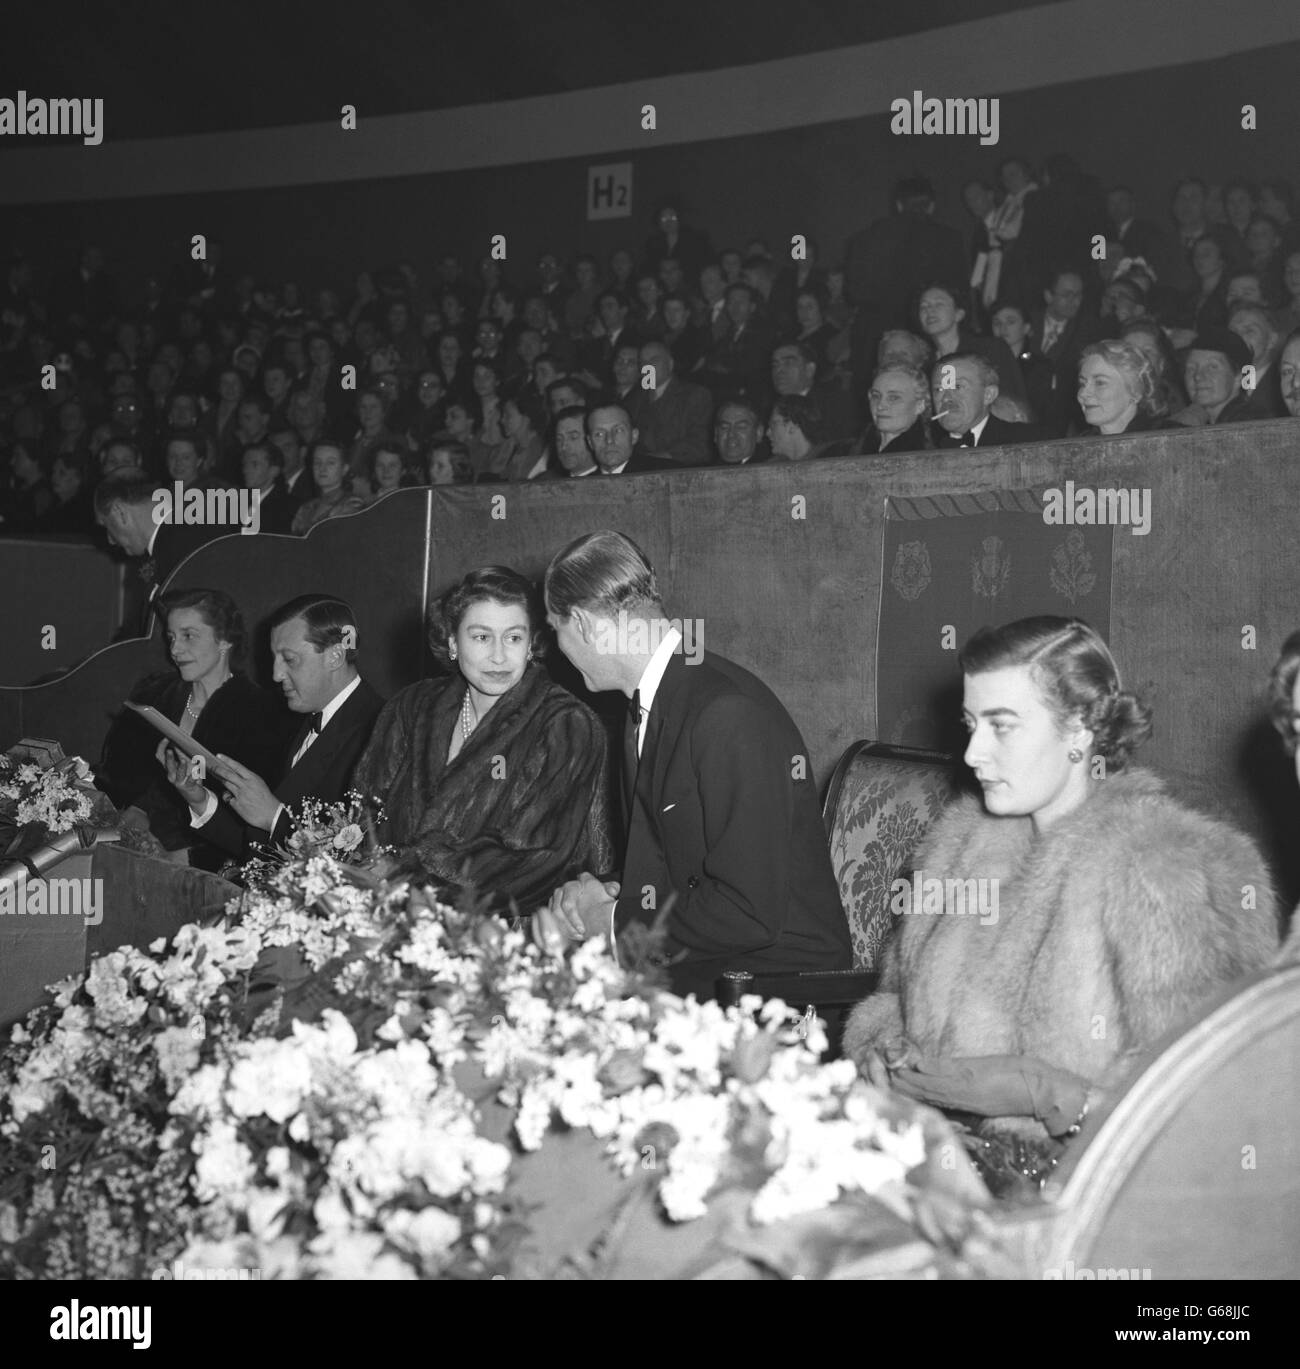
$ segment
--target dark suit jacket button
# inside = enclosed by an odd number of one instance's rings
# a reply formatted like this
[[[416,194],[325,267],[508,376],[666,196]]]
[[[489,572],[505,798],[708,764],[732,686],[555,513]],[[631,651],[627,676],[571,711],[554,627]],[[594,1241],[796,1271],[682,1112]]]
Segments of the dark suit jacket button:
[[[695,889],[700,884],[700,878],[697,876],[691,876],[687,882],[688,889]]]

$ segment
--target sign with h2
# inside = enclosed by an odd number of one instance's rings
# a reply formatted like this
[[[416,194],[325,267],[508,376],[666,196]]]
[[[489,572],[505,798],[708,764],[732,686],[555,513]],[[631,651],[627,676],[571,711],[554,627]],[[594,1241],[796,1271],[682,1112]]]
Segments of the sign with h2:
[[[597,220],[630,217],[632,212],[632,164],[628,162],[588,167],[587,205],[587,220]]]

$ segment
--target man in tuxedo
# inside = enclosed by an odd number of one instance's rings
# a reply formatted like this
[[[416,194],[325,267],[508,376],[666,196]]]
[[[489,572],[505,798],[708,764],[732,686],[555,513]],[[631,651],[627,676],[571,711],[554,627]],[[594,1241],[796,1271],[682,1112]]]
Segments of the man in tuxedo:
[[[983,447],[1035,440],[1040,435],[1032,425],[1005,421],[991,414],[990,410],[999,393],[997,370],[984,357],[971,353],[955,353],[936,362],[931,373],[931,387],[935,415],[931,429],[936,448]]]
[[[586,435],[586,409],[578,406],[570,406],[561,410],[554,418],[552,443],[556,457],[562,470],[549,472],[549,478],[571,479],[586,478],[599,473],[599,468],[593,457]]]
[[[803,740],[783,705],[758,678],[729,660],[688,644],[681,630],[667,618],[652,567],[639,547],[621,534],[604,530],[574,541],[554,557],[544,577],[548,619],[564,652],[592,691],[617,690],[632,700],[624,736],[624,800],[629,817],[621,883],[604,883],[589,872],[557,889],[548,908],[536,914],[535,934],[544,946],[606,932],[619,953],[633,956],[638,943],[666,965],[672,991],[710,1000],[723,970],[785,971],[848,969],[851,959],[849,936]],[[666,936],[661,945],[647,947],[644,934],[657,923]]]
[[[188,777],[187,761],[171,747],[166,758],[168,777],[190,804],[192,828],[202,828],[205,839],[239,860],[247,859],[254,844],[284,844],[296,824],[289,807],[308,797],[330,803],[342,798],[384,702],[356,669],[357,631],[354,613],[345,602],[324,594],[300,596],[282,607],[271,620],[270,643],[274,659],[273,680],[283,688],[289,709],[305,717],[291,744],[274,790],[259,776],[221,755],[216,773],[227,788],[225,801]]]
[[[153,604],[172,573],[187,556],[212,539],[238,530],[225,525],[181,524],[158,519],[155,514],[163,507],[153,496],[164,487],[148,476],[133,472],[103,480],[94,491],[95,522],[104,529],[109,544],[118,547],[129,557],[138,559],[139,578],[149,588],[134,615],[129,608],[115,641],[130,636],[148,636],[152,630]]]

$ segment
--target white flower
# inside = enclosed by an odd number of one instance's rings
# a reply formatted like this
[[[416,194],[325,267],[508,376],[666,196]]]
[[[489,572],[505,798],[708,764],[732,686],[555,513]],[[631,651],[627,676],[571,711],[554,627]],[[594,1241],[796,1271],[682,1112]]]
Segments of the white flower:
[[[210,1201],[219,1197],[236,1198],[253,1182],[254,1168],[249,1150],[238,1138],[233,1124],[220,1120],[206,1132],[196,1136],[193,1144],[198,1156],[195,1169],[195,1190],[202,1201]]]
[[[345,826],[336,834],[331,844],[334,848],[345,853],[349,853],[359,846],[363,838],[362,829],[356,824],[352,823]]]
[[[458,1219],[436,1206],[429,1206],[416,1213],[406,1209],[400,1209],[389,1214],[385,1220],[385,1230],[391,1242],[417,1257],[424,1273],[430,1275],[439,1273],[449,1261],[454,1243],[462,1236],[462,1226]]]

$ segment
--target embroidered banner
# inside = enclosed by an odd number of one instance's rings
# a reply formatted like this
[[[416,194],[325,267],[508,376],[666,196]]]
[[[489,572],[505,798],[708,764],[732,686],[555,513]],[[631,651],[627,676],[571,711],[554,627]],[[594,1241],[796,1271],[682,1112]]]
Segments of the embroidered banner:
[[[957,651],[977,628],[1041,614],[1080,617],[1109,639],[1113,526],[1053,526],[1044,523],[1042,492],[1019,490],[977,495],[887,500],[876,676],[878,737],[889,742],[960,752],[965,744],[960,718],[962,686],[956,663]]]

